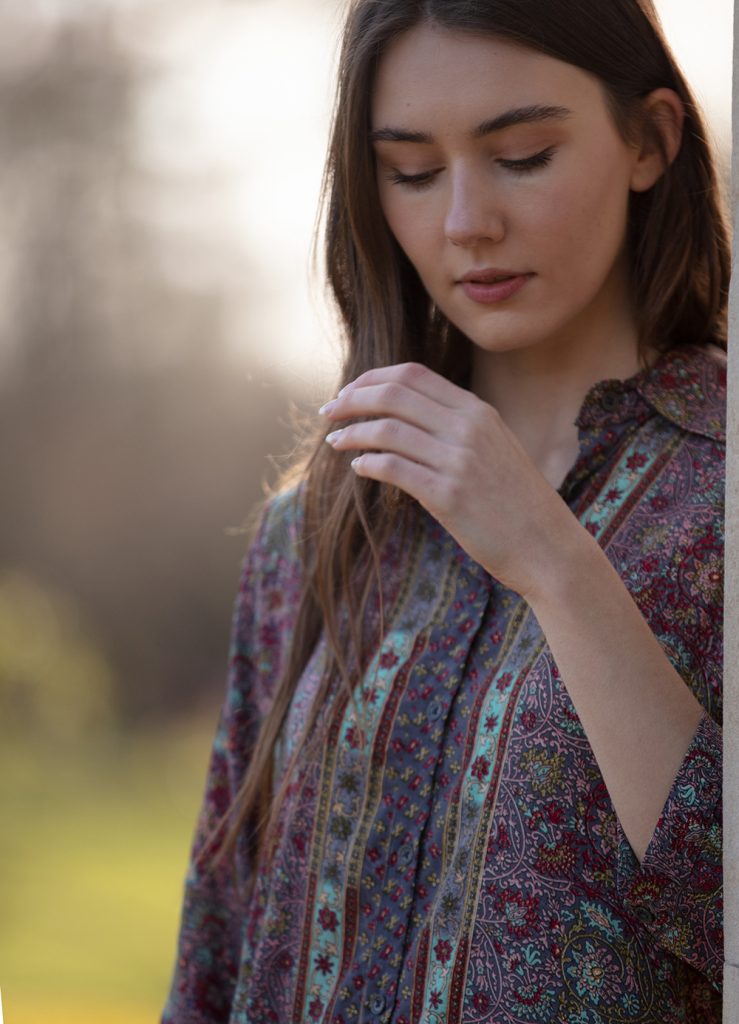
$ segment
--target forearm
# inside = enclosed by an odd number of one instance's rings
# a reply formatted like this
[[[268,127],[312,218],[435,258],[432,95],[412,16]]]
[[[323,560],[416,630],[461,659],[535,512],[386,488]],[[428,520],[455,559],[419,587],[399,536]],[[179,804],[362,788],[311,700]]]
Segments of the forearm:
[[[578,524],[565,546],[560,544],[551,574],[544,573],[542,584],[526,596],[542,628],[596,758],[623,829],[637,857],[642,860],[681,763],[700,722],[704,710],[669,661],[624,584],[597,543]]]

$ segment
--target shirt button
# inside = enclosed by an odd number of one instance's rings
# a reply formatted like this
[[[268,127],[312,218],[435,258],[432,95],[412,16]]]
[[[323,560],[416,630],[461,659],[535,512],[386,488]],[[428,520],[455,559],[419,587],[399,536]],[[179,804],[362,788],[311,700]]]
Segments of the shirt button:
[[[441,701],[437,698],[429,704],[427,712],[428,719],[432,722],[436,721],[443,715],[443,706]]]
[[[386,1005],[386,997],[380,993],[375,993],[370,999],[368,1004],[370,1011],[373,1015],[379,1016],[385,1011]]]
[[[620,395],[614,391],[607,391],[602,395],[601,402],[604,409],[609,412],[615,411],[618,407],[620,403]]]
[[[655,917],[655,913],[649,908],[645,906],[637,906],[634,910],[634,916],[643,924],[647,926],[653,924]]]
[[[415,856],[415,852],[412,843],[406,843],[401,846],[398,852],[398,863],[403,867],[409,867],[413,861]]]

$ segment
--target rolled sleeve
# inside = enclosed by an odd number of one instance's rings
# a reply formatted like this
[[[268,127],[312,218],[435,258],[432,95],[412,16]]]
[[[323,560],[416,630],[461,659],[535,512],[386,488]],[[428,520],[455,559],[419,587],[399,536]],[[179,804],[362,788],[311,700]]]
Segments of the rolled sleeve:
[[[721,989],[723,964],[722,803],[722,729],[710,717],[704,715],[682,762],[641,864],[619,824],[617,888],[625,910],[652,936],[653,941],[704,974],[717,989]]]

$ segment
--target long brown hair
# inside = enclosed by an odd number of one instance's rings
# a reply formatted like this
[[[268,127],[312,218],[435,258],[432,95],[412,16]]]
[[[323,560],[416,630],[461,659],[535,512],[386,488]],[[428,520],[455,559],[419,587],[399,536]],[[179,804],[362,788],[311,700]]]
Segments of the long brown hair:
[[[659,145],[661,136],[645,117],[640,100],[659,87],[671,88],[680,96],[686,111],[682,149],[652,190],[630,196],[629,237],[633,292],[640,344],[666,349],[688,343],[726,345],[726,311],[730,263],[727,223],[703,118],[665,40],[651,0],[354,0],[349,7],[340,62],[337,98],[324,182],[325,258],[329,284],[343,327],[346,348],[341,383],[348,383],[370,368],[416,360],[464,386],[470,368],[471,342],[434,307],[417,274],[390,233],[381,211],[369,134],[372,93],[378,63],[392,40],[425,20],[449,29],[505,38],[585,70],[600,79],[615,123],[625,140],[632,141],[646,130]],[[372,481],[360,480],[348,469],[348,459],[324,444],[325,428],[314,428],[307,455],[298,468],[304,583],[286,670],[276,684],[273,708],[264,721],[242,786],[226,819],[214,835],[219,859],[234,847],[243,828],[251,829],[251,849],[259,853],[274,821],[282,792],[273,795],[273,754],[298,679],[323,630],[329,643],[329,662],[301,744],[315,734],[318,712],[342,686],[350,696],[357,676],[365,669],[378,638],[365,628],[371,610],[382,598],[378,556],[401,518],[408,525],[414,513],[412,502]]]

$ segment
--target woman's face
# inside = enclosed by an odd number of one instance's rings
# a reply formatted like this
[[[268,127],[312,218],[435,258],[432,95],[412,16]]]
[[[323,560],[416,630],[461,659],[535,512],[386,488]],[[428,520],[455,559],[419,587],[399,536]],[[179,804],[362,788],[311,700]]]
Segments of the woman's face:
[[[639,150],[625,143],[617,131],[598,80],[573,66],[504,40],[421,25],[395,40],[380,63],[373,102],[372,125],[381,205],[392,233],[415,267],[435,305],[480,348],[496,353],[543,344],[571,343],[588,338],[600,346],[606,333],[634,323],[629,306],[625,245],[630,188],[642,187],[638,172]]]

